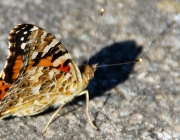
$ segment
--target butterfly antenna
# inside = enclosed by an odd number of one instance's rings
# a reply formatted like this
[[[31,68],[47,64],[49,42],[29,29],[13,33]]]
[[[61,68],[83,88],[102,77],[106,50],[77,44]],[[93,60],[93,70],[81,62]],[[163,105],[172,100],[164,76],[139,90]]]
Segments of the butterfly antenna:
[[[92,44],[90,50],[90,52],[87,62],[88,65],[89,61],[92,51],[92,48],[94,48],[94,41],[96,37],[99,25],[100,25],[102,18],[103,15],[105,11],[102,7],[100,10],[100,17],[101,15],[99,22],[98,20],[98,24],[95,31],[95,36],[93,38]]]
[[[143,59],[139,58],[136,60],[132,61],[123,63],[115,64],[110,64],[102,65],[98,65],[97,68],[100,67],[106,67],[109,66],[107,67],[112,66],[116,66],[129,64],[138,62],[142,62],[142,60]]]

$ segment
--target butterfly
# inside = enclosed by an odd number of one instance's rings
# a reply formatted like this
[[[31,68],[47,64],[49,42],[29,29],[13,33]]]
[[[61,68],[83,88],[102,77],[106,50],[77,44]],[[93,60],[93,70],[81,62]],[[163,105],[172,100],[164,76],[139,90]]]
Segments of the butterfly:
[[[5,66],[0,75],[0,118],[5,118],[9,116],[17,116],[19,117],[36,115],[46,110],[50,107],[57,108],[46,125],[43,133],[44,133],[53,119],[56,114],[60,111],[63,106],[77,96],[85,94],[86,96],[86,106],[85,110],[88,121],[93,128],[98,129],[92,122],[88,113],[88,109],[89,95],[88,90],[85,90],[89,82],[93,77],[95,71],[97,67],[97,64],[89,65],[85,65],[79,68],[74,61],[63,44],[54,36],[45,30],[37,26],[30,24],[19,24],[11,30],[9,37],[9,50],[10,54],[6,62]]]

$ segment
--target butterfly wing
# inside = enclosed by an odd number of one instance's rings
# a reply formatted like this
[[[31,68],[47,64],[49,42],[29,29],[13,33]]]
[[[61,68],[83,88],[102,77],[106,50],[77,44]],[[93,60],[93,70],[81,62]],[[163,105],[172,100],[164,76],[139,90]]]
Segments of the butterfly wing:
[[[22,68],[22,63],[24,50],[22,49],[21,48],[20,42],[18,37],[19,37],[21,33],[19,32],[18,31],[22,28],[18,28],[19,26],[18,24],[18,26],[12,29],[9,35],[9,56],[8,56],[3,70],[1,71],[0,76],[0,101],[4,97],[6,93],[9,89],[13,83],[16,79],[19,73],[21,66]],[[26,39],[27,41],[27,38]]]
[[[0,99],[2,99],[11,86],[11,85],[17,78],[25,73],[26,73],[33,67],[38,66],[53,67],[65,72],[70,72],[75,78],[78,82],[82,82],[82,78],[79,69],[62,43],[54,36],[45,30],[37,26],[30,24],[20,24],[11,30],[9,37],[9,46],[10,54],[8,58],[7,57],[7,62],[0,76]]]
[[[78,83],[82,83],[82,77],[78,67],[72,59],[70,55],[67,50],[61,42],[51,34],[39,27],[29,24],[20,24],[13,29],[10,34],[9,41],[10,39],[10,50],[11,52],[8,61],[15,59],[20,60],[19,63],[11,62],[14,64],[18,64],[18,68],[14,67],[13,68],[8,65],[7,64],[3,71],[4,72],[10,71],[9,75],[4,75],[3,79],[8,82],[15,81],[8,92],[7,92],[5,96],[0,102],[0,106],[1,118],[4,115],[11,115],[11,112],[14,112],[14,110],[19,110],[18,106],[26,107],[27,106],[26,102],[29,103],[35,98],[40,98],[45,95],[43,93],[41,97],[41,91],[37,92],[40,87],[43,83],[36,84],[36,82],[32,82],[33,85],[28,86],[28,88],[22,86],[25,84],[21,84],[22,81],[26,83],[26,79],[32,79],[32,73],[37,76],[41,73],[43,76],[45,78],[53,74],[53,71],[56,70],[59,72],[64,73],[64,76],[58,74],[59,78],[66,79],[71,77]],[[37,68],[50,69],[49,75],[46,73],[38,71],[33,70]],[[46,84],[52,84],[52,79],[48,79],[50,80],[45,80],[44,85],[48,86],[51,86]],[[31,95],[31,88],[34,87],[34,90]],[[22,93],[28,93],[27,97]],[[21,102],[18,100],[26,100]],[[58,85],[63,85],[63,82]],[[22,91],[27,90],[28,92]],[[9,78],[15,76],[11,79]],[[14,104],[18,102],[18,104]]]
[[[22,116],[34,115],[42,112],[46,109],[51,106],[55,106],[55,107],[70,101],[76,94],[75,92],[79,90],[79,86],[74,87],[73,84],[77,82],[76,81],[72,76],[72,75],[73,74],[64,72],[52,67],[42,67],[44,66],[36,67],[38,66],[31,68],[28,72],[20,76],[15,82],[12,86],[12,88],[8,91],[6,96],[5,96],[1,102],[0,109],[1,115],[0,117],[2,118],[6,117],[10,115],[17,116],[21,117]],[[68,88],[69,85],[71,85],[71,88]],[[73,97],[72,93],[75,93]]]

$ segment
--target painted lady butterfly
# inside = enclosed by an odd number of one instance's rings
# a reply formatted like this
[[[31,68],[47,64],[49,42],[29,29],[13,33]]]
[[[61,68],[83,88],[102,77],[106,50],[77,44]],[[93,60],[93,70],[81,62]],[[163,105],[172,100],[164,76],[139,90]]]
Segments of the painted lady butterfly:
[[[93,77],[96,69],[97,64],[91,65],[86,65],[79,69],[62,43],[54,36],[41,28],[31,24],[20,24],[15,27],[10,33],[9,38],[9,45],[10,55],[7,59],[7,62],[0,76],[0,118],[4,118],[10,116],[19,116],[17,117],[28,116],[38,114],[50,107],[59,107],[52,116],[44,129],[44,133],[55,115],[59,112],[63,105],[70,101],[75,97],[85,94],[86,96],[86,114],[89,122],[93,128],[97,129],[97,127],[93,125],[88,113],[88,104],[89,98],[88,91],[84,90],[87,86],[89,82]]]

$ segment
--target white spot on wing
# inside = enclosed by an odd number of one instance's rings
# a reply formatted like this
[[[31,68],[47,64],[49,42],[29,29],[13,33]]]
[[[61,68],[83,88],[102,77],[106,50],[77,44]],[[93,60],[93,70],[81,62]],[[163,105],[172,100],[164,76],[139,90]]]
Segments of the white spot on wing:
[[[30,76],[29,75],[28,80],[34,80],[36,78],[34,76]]]
[[[26,45],[26,43],[22,43],[21,45],[21,49],[24,49]]]
[[[42,66],[40,67],[33,67],[36,68],[35,70],[35,74],[36,72],[38,76],[38,72],[40,76],[42,74],[42,70],[45,68]]]
[[[45,47],[43,51],[42,58],[49,50],[49,49],[53,48],[59,41],[58,41],[55,39],[53,39],[50,44]]]
[[[71,59],[68,55],[67,52],[65,55],[59,57],[53,62],[53,66],[56,67],[60,65],[58,64],[62,64],[62,61],[63,63],[66,59],[70,58]]]
[[[11,30],[10,33],[13,33],[14,31],[15,30]]]
[[[27,34],[29,32],[25,31],[24,34]]]
[[[60,70],[54,69],[48,72],[48,74],[50,79],[52,79],[53,78],[55,74],[59,73],[59,71]]]
[[[9,36],[8,38],[10,41],[11,37],[11,36]]]
[[[25,40],[24,39],[24,37],[21,37],[21,41]]]
[[[32,57],[32,59],[35,59],[37,57],[38,53],[39,52],[33,52]]]
[[[20,33],[20,30],[17,30],[16,33],[17,35],[19,31]],[[12,31],[13,31],[13,30],[12,29]]]
[[[47,33],[45,30],[41,36],[41,38],[42,38],[46,37]]]
[[[33,67],[29,72],[28,71],[29,75],[33,75],[36,71],[38,67]]]
[[[52,79],[53,75],[54,77],[54,72],[52,71],[51,70],[48,74],[50,79]]]
[[[11,44],[12,43],[8,42],[9,44],[9,49],[11,45]],[[8,57],[10,55],[10,51],[9,50],[9,54]]]
[[[41,84],[40,84],[35,87],[31,89],[32,93],[35,94],[39,94],[39,89],[40,91]]]
[[[4,67],[4,69],[7,65],[8,64],[6,60]]]
[[[34,26],[30,31],[38,30],[38,27]]]
[[[36,49],[36,46],[35,46],[31,49],[34,50]]]

